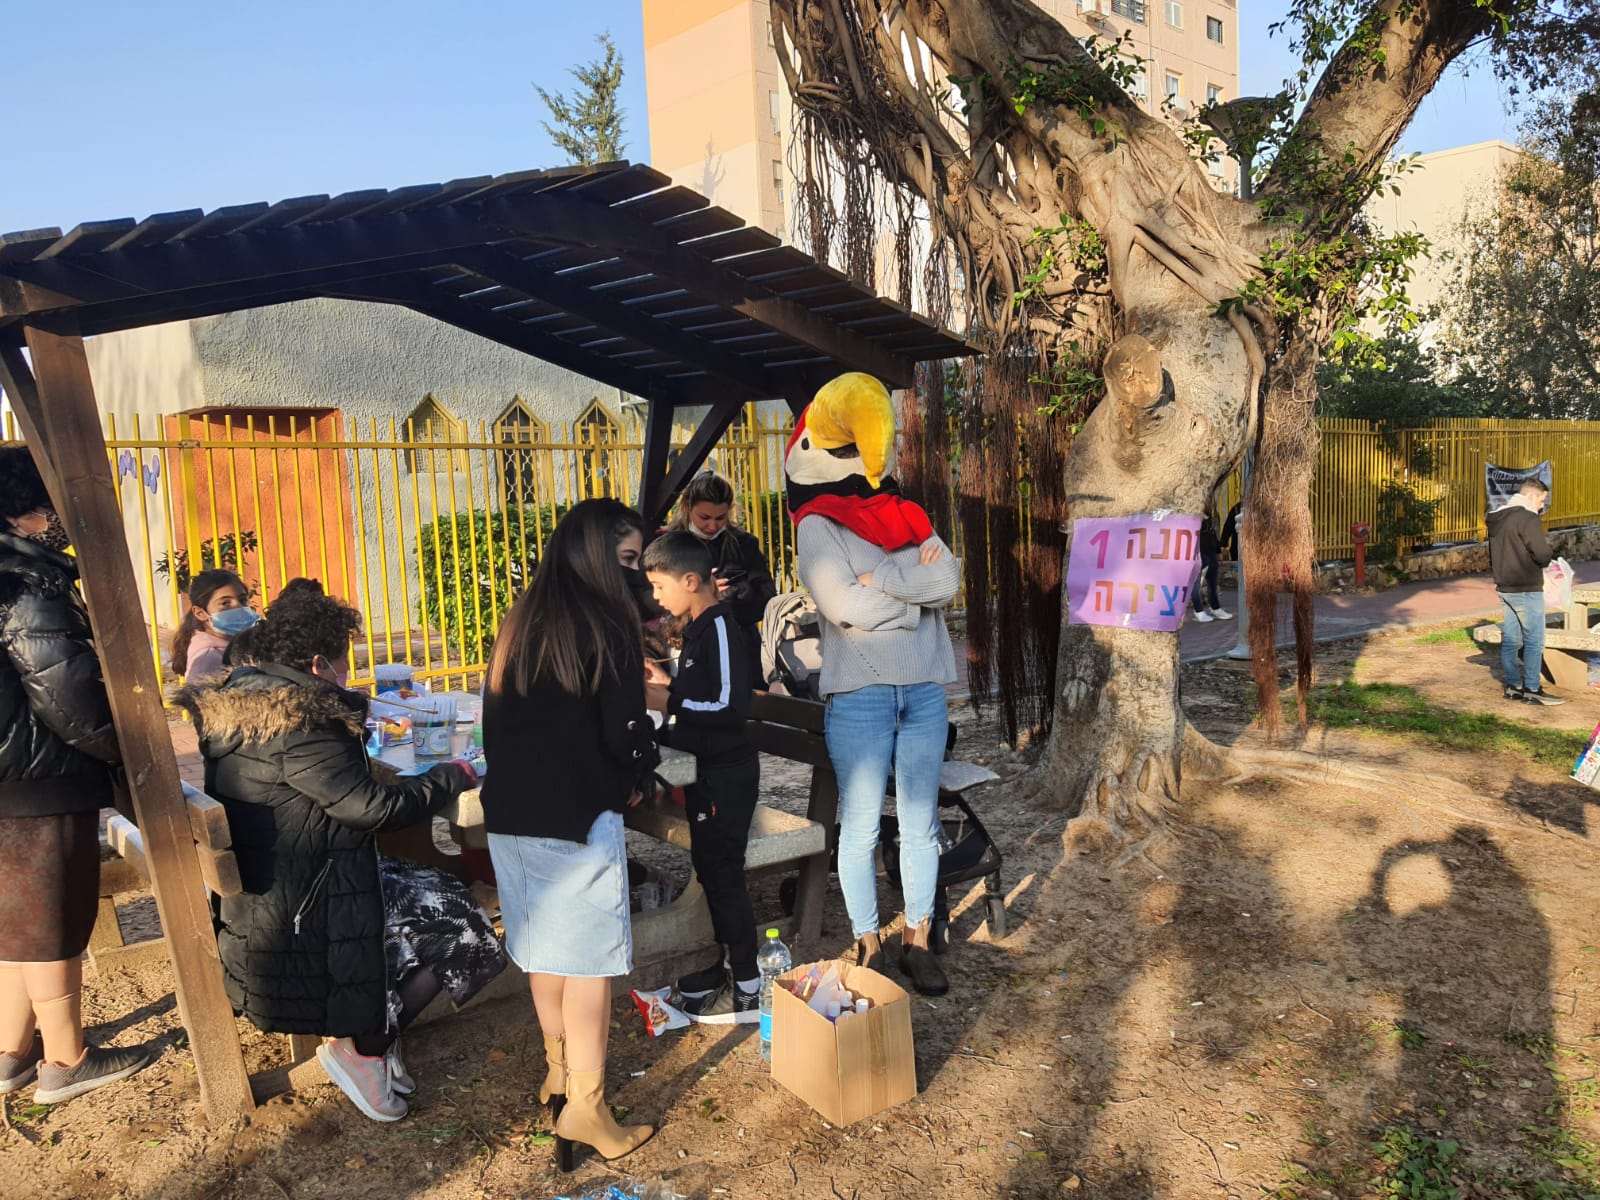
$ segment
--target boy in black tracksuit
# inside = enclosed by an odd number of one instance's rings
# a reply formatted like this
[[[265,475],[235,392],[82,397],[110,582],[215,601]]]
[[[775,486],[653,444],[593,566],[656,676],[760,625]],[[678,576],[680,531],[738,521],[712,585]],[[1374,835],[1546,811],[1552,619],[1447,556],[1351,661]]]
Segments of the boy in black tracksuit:
[[[746,731],[755,681],[746,636],[727,605],[716,600],[710,553],[701,540],[680,531],[662,535],[648,547],[643,562],[659,603],[676,617],[686,619],[676,678],[654,673],[647,688],[647,703],[676,719],[668,743],[697,757],[697,780],[686,791],[686,814],[690,824],[692,864],[706,894],[716,938],[727,948],[728,971],[718,965],[678,981],[686,1013],[702,1024],[754,1023],[759,1020],[760,977],[756,964],[755,920],[745,881],[746,848],[759,789],[759,760]]]

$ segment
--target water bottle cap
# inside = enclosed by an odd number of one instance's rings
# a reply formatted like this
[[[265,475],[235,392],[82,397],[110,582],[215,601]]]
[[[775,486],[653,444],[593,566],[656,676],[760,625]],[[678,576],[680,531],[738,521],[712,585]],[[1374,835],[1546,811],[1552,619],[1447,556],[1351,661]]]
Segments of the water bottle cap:
[[[780,935],[780,930],[776,928],[771,928],[766,930],[766,937],[770,939],[778,939]]]

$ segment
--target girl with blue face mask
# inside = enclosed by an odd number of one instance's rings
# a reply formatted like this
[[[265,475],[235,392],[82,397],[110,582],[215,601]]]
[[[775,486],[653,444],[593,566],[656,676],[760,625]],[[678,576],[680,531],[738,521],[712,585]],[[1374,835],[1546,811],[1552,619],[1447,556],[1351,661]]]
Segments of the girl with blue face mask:
[[[224,673],[224,655],[230,640],[255,624],[261,618],[248,604],[248,589],[238,574],[224,569],[203,571],[193,578],[189,590],[190,609],[173,640],[171,668],[192,684]]]

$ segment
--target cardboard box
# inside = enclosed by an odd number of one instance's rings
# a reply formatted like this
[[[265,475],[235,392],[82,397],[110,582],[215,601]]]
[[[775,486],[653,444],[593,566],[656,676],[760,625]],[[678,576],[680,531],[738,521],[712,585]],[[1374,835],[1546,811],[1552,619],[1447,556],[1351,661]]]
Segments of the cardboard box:
[[[859,967],[824,962],[839,967],[843,983],[855,994],[869,997],[872,1008],[831,1023],[782,986],[804,977],[813,964],[800,965],[781,976],[773,998],[772,1077],[837,1126],[846,1126],[913,1098],[917,1090],[909,995],[880,973]]]

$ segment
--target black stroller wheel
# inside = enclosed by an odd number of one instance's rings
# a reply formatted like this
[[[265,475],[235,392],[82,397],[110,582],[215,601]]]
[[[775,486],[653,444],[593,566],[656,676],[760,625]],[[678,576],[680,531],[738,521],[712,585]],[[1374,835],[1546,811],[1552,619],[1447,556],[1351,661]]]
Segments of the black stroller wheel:
[[[932,918],[930,929],[930,947],[936,955],[943,955],[949,950],[949,922],[947,917],[936,916]]]

